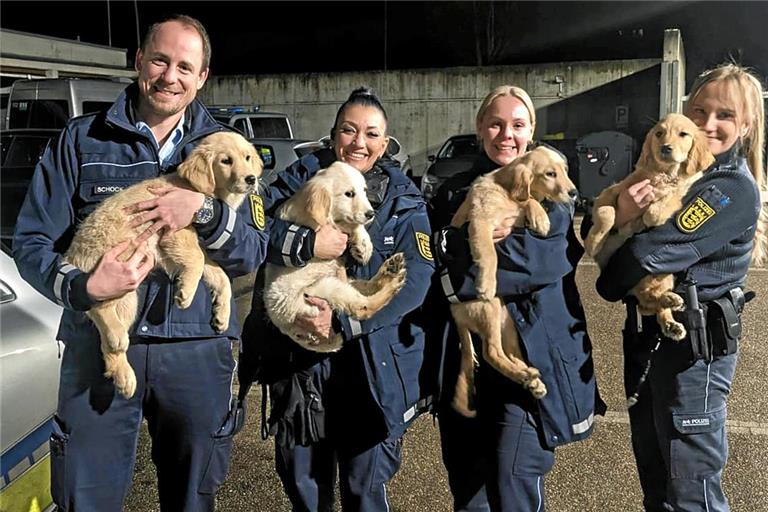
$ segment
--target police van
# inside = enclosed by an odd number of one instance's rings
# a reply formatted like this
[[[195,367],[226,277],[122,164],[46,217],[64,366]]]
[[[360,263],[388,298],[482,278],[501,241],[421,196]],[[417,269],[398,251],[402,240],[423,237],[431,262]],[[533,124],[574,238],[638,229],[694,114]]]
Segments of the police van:
[[[216,120],[224,124],[232,126],[237,129],[249,139],[294,139],[290,121],[286,114],[277,112],[262,112],[258,106],[207,106],[208,110]]]
[[[55,79],[26,79],[18,80],[12,84],[8,100],[5,128],[9,129],[18,128],[63,128],[69,119],[76,116],[107,109],[132,80],[125,78],[59,78]]]

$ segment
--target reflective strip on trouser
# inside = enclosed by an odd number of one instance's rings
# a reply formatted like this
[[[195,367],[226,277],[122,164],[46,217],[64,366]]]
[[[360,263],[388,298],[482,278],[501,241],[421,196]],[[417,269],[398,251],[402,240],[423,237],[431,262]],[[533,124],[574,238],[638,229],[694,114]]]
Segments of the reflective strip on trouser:
[[[227,472],[232,439],[227,426],[231,395],[231,383],[234,367],[230,341],[225,338],[146,344],[130,344],[127,357],[137,375],[136,394],[128,401],[116,393],[113,383],[102,376],[104,369],[98,340],[74,340],[66,344],[62,362],[57,419],[51,441],[52,493],[61,510],[121,510],[133,472],[136,446],[143,415],[146,416],[153,446],[153,459],[157,468],[160,503],[163,510],[214,511],[214,494]]]
[[[718,358],[709,363],[702,360],[690,363],[690,348],[684,344],[663,343],[654,358],[647,382],[636,405],[630,409],[630,417],[633,446],[644,496],[645,510],[706,510],[710,512],[720,512],[730,510],[721,485],[721,475],[727,459],[728,449],[725,427],[727,412],[726,404],[736,366],[737,354]],[[625,361],[633,361],[632,353],[625,357]]]
[[[388,439],[363,452],[351,457],[345,456],[343,449],[335,450],[327,440],[321,441],[308,446],[299,446],[289,449],[276,444],[276,468],[294,510],[333,511],[333,501],[335,462],[338,456],[339,480],[342,509],[364,512],[385,512],[389,510],[387,498],[386,485],[399,469],[401,457],[401,439]]]
[[[514,403],[506,403],[497,409],[498,417],[488,418],[486,438],[491,443],[490,450],[492,457],[487,487],[488,500],[493,510],[511,510],[525,512],[544,512],[544,477],[552,469],[554,462],[554,451],[542,445],[536,423],[532,415]]]

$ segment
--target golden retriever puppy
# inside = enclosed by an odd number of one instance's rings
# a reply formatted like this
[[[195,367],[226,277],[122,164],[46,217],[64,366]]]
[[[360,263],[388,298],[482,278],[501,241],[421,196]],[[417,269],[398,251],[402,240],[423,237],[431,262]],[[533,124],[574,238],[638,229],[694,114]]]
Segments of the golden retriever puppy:
[[[493,241],[493,231],[497,228],[519,227],[526,224],[542,235],[546,235],[550,228],[549,217],[539,201],[546,199],[555,202],[568,202],[577,195],[576,188],[567,175],[567,163],[557,152],[542,146],[519,157],[504,167],[482,176],[473,182],[466,198],[453,218],[451,226],[458,227],[469,221],[469,243],[472,256],[478,268],[476,283],[479,299],[467,302],[451,304],[451,312],[456,323],[461,345],[461,363],[452,406],[463,415],[471,418],[476,414],[471,402],[474,395],[474,370],[476,358],[470,332],[477,333],[483,340],[483,357],[499,372],[528,389],[536,399],[544,397],[547,391],[537,369],[529,366],[523,361],[518,335],[515,325],[501,299],[496,298],[496,274],[498,263],[496,251]]]
[[[608,187],[596,198],[593,208],[593,224],[585,240],[585,250],[602,267],[616,250],[633,234],[664,223],[675,213],[682,208],[682,200],[691,186],[714,161],[705,139],[695,124],[682,114],[669,114],[652,128],[647,135],[640,156],[633,172],[620,182]],[[681,310],[685,305],[681,297],[673,292],[674,280],[672,275],[651,275],[642,279],[632,290],[638,301],[641,314],[655,314],[664,335],[675,340],[681,340],[687,335],[684,326],[673,318],[672,310]],[[655,198],[641,217],[623,226],[613,233],[618,196],[625,188],[648,178],[655,191]]]
[[[337,333],[324,343],[295,325],[296,316],[317,316],[318,309],[304,300],[304,296],[315,296],[326,300],[333,309],[362,320],[368,319],[388,304],[405,283],[406,272],[404,255],[398,252],[384,262],[372,280],[348,280],[343,259],[325,260],[314,258],[304,267],[285,267],[268,263],[266,267],[264,301],[267,312],[274,325],[304,348],[315,352],[332,352],[341,349],[343,337]],[[335,162],[329,167],[320,171],[278,209],[279,218],[317,230],[322,226],[330,224],[347,234],[350,254],[361,263],[367,263],[372,254],[373,246],[365,226],[373,220],[375,213],[367,198],[365,180],[361,172],[343,162]]]
[[[248,193],[255,190],[263,167],[261,160],[253,146],[240,135],[230,132],[220,132],[207,136],[178,168],[176,173],[140,182],[108,198],[81,223],[65,256],[66,261],[86,272],[92,271],[105,252],[122,242],[135,238],[149,226],[149,222],[134,228],[128,226],[132,218],[123,211],[124,206],[154,198],[150,188],[170,185],[195,190],[222,200],[236,210]],[[199,245],[195,229],[190,226],[160,237],[157,233],[148,240],[148,247],[154,256],[156,265],[175,278],[175,304],[182,309],[190,306],[201,278],[211,290],[213,302],[213,314],[212,325],[217,332],[223,332],[229,324],[230,314],[231,285],[228,276],[217,264],[209,259]],[[129,340],[129,330],[137,315],[137,294],[134,290],[118,298],[101,302],[85,313],[100,331],[101,347],[106,367],[105,376],[112,378],[118,391],[127,398],[133,397],[136,387],[136,376],[126,357]],[[127,260],[131,255],[123,255],[122,259]]]

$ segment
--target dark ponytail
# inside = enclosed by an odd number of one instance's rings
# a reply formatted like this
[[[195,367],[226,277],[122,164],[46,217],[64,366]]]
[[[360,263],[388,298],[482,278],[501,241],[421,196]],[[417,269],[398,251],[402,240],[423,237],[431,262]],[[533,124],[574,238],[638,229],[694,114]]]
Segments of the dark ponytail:
[[[330,133],[332,139],[334,138],[336,126],[341,115],[345,110],[346,108],[357,105],[368,107],[372,107],[376,109],[382,114],[384,121],[388,124],[387,114],[378,98],[371,88],[367,87],[359,87],[352,92],[346,101],[342,104],[338,110],[333,124]]]

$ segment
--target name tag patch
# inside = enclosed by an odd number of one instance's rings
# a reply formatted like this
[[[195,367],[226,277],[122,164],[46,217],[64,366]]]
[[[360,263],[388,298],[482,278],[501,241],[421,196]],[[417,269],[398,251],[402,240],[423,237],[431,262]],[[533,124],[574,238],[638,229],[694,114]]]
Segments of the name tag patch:
[[[96,195],[113,194],[121,191],[126,187],[118,185],[97,185],[93,187],[93,194]]]
[[[685,233],[693,233],[716,214],[716,210],[700,197],[696,197],[688,206],[681,210],[680,214],[678,215],[676,223],[679,230]]]
[[[265,217],[265,213],[263,204],[263,200],[260,196],[252,193],[249,197],[253,223],[258,229],[262,230],[266,227]]]
[[[394,236],[385,236],[383,240],[383,243],[386,245],[394,245]]]
[[[427,260],[432,261],[433,257],[431,250],[430,241],[430,237],[426,233],[420,232],[415,232],[417,246],[422,257]]]

